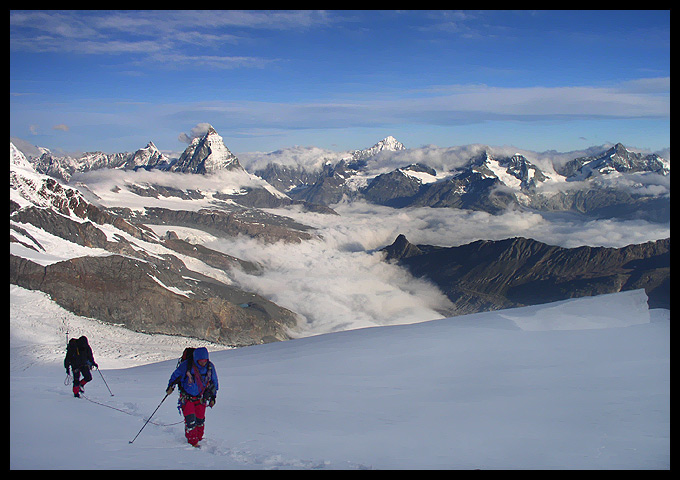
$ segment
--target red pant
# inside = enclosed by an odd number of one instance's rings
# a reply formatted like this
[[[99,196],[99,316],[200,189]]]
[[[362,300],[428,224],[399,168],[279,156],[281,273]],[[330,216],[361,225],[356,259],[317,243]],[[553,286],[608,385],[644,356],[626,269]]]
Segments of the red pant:
[[[85,384],[92,380],[92,375],[88,366],[84,366],[82,367],[73,369],[73,392],[75,396],[79,396],[79,393],[84,390],[79,387],[84,387]],[[79,380],[82,372],[83,380]]]
[[[203,438],[206,405],[201,403],[199,399],[194,401],[188,398],[182,406],[182,410],[185,420],[185,435],[189,443],[194,446]]]

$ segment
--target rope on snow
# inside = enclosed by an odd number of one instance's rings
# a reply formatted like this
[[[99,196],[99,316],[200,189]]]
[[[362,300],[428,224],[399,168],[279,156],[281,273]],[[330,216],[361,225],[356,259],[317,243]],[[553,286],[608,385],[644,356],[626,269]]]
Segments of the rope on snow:
[[[85,399],[92,403],[106,407],[126,414],[132,416],[138,416],[132,413],[112,406],[99,402],[89,398],[81,393],[80,397]],[[184,420],[174,423],[169,424],[157,423],[149,420],[148,422],[154,425],[163,427],[172,426],[184,423]]]

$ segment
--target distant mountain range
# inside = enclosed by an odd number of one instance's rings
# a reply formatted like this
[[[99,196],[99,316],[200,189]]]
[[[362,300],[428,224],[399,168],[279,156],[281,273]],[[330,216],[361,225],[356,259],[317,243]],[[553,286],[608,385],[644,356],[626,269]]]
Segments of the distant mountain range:
[[[245,345],[288,339],[297,321],[297,314],[233,283],[234,270],[260,276],[265,267],[181,239],[171,228],[193,229],[219,237],[245,236],[269,243],[306,242],[319,237],[314,228],[288,217],[267,212],[267,208],[292,208],[335,216],[333,205],[341,201],[361,201],[397,208],[461,208],[498,214],[508,209],[525,209],[545,213],[558,212],[604,218],[632,218],[670,222],[670,164],[658,156],[633,153],[618,144],[596,155],[582,156],[541,169],[522,154],[504,156],[483,148],[449,168],[437,170],[423,160],[422,150],[410,150],[391,136],[368,148],[318,160],[307,165],[271,162],[249,173],[212,127],[202,136],[195,139],[178,158],[167,158],[152,142],[132,153],[87,153],[79,157],[57,156],[40,147],[38,156],[26,156],[10,142],[10,283],[44,292],[69,311],[139,331],[186,335],[226,344]],[[386,260],[398,263],[417,277],[427,277],[452,301],[451,315],[524,305],[645,287],[652,306],[670,307],[670,239],[616,249],[587,247],[565,249],[522,238],[479,242],[452,248],[410,244],[403,236],[384,249]]]
[[[309,208],[329,207],[341,201],[363,200],[396,208],[412,207],[459,208],[484,211],[495,214],[510,208],[531,209],[543,212],[575,212],[601,218],[640,218],[651,221],[669,221],[670,195],[657,195],[645,182],[670,176],[670,163],[657,155],[631,152],[619,143],[595,155],[579,157],[545,171],[521,154],[507,156],[491,154],[490,149],[483,150],[453,170],[437,172],[433,167],[418,161],[384,172],[383,165],[398,159],[410,160],[409,150],[393,137],[389,136],[369,148],[348,152],[338,161],[318,162],[321,166],[314,168],[272,162],[249,173],[267,183],[257,188],[249,187],[231,200],[249,207],[271,207],[290,202],[304,203]],[[171,159],[160,153],[152,142],[133,153],[106,154],[99,152],[85,154],[78,158],[53,156],[46,148],[40,157],[27,157],[39,172],[67,182],[75,174],[106,168],[130,170],[144,169],[203,174],[211,174],[222,171],[248,173],[212,126],[204,135],[194,139],[178,159]]]

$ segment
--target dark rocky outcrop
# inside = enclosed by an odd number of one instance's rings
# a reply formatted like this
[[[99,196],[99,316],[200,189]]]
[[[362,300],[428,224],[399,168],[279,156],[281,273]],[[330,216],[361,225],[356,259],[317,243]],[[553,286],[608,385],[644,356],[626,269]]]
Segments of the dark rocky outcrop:
[[[228,211],[221,209],[202,209],[197,211],[183,210],[174,210],[157,207],[147,207],[143,214],[134,213],[128,209],[118,209],[117,213],[124,217],[148,224],[185,226],[200,229],[218,236],[236,236],[241,234],[268,242],[282,241],[295,243],[314,238],[311,227],[299,223],[289,218],[266,213],[256,209],[240,208],[236,207]]]
[[[47,293],[59,305],[75,314],[114,324],[121,324],[134,331],[188,336],[224,344],[241,346],[288,339],[287,328],[295,326],[295,314],[255,294],[243,291],[187,269],[176,257],[166,256],[149,261],[120,255],[79,257],[45,266],[10,254],[10,283]]]
[[[455,314],[463,314],[558,301],[570,298],[595,295],[644,288],[649,298],[649,308],[670,308],[670,238],[619,248],[593,247],[564,248],[545,244],[531,239],[517,237],[499,241],[479,241],[456,247],[441,247],[412,244],[401,234],[393,244],[383,249],[386,260],[396,262],[405,267],[416,277],[426,277],[435,283],[455,305]]]

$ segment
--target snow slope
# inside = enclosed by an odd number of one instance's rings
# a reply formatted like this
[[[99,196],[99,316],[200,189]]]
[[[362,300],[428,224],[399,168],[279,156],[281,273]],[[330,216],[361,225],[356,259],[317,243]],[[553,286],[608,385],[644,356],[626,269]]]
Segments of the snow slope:
[[[360,329],[238,349],[208,346],[222,386],[215,407],[207,411],[206,436],[199,450],[186,445],[174,394],[164,402],[133,444],[129,443],[164,397],[168,379],[185,344],[205,343],[174,337],[144,335],[69,314],[41,294],[10,285],[10,469],[604,469],[670,469],[670,311],[649,310],[642,290],[413,324]],[[102,370],[86,388],[86,398],[74,399],[62,365],[67,328],[71,337],[87,334]],[[115,395],[110,396],[102,377]]]

